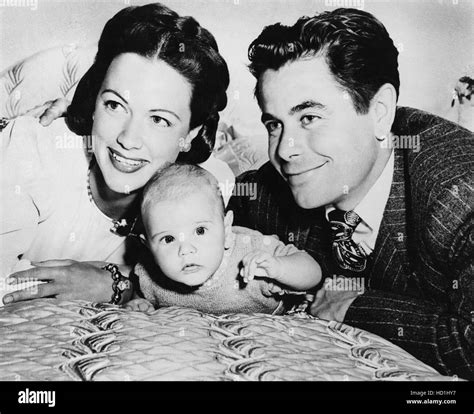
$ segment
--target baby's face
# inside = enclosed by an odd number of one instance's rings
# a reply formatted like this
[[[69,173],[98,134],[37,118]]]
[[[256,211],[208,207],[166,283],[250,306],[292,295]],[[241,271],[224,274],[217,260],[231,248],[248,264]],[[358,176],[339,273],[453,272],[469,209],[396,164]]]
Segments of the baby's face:
[[[225,228],[224,223],[215,200],[206,191],[200,193],[193,193],[180,200],[162,201],[150,206],[146,212],[144,219],[149,245],[152,251],[156,262],[166,277],[189,286],[197,286],[202,284],[216,272],[223,258],[225,238]]]

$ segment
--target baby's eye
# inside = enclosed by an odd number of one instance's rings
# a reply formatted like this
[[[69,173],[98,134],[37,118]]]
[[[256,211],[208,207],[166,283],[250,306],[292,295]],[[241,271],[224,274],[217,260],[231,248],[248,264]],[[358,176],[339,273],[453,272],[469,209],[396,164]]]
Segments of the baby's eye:
[[[196,228],[196,234],[199,235],[204,235],[207,230],[205,227],[201,226],[200,226]]]
[[[173,236],[169,235],[167,235],[165,236],[160,239],[160,243],[166,244],[170,244],[171,243],[175,240]]]

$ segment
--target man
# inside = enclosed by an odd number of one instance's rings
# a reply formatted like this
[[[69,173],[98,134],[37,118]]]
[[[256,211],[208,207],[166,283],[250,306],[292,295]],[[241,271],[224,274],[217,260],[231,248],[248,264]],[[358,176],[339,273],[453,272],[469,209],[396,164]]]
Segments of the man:
[[[383,25],[369,13],[351,9],[338,9],[309,18],[301,18],[292,28],[277,24],[265,28],[249,48],[250,70],[257,79],[256,96],[262,112],[262,120],[269,133],[269,162],[256,171],[244,173],[237,181],[257,184],[257,199],[233,196],[228,207],[234,211],[236,224],[254,228],[266,234],[276,234],[285,242],[291,242],[310,253],[321,265],[327,278],[318,291],[310,310],[313,315],[346,323],[375,333],[398,345],[444,374],[474,379],[473,340],[474,264],[472,203],[473,199],[473,155],[472,134],[459,126],[424,112],[408,108],[396,108],[399,89],[397,50]],[[334,275],[365,282],[361,289],[340,289],[339,279]]]

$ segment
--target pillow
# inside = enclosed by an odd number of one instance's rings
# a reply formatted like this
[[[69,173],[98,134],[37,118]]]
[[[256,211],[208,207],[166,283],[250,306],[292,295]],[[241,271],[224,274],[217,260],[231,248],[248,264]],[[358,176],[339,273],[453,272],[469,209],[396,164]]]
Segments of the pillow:
[[[219,124],[214,152],[215,157],[227,163],[236,177],[246,171],[258,168],[268,160],[267,147],[267,138],[258,134],[251,138],[237,132],[233,126],[228,126],[223,122]]]
[[[236,177],[248,170],[257,169],[265,163],[268,159],[266,152],[257,147],[247,138],[240,138],[236,140],[230,141],[222,146],[217,150],[214,153],[217,158],[227,163]]]

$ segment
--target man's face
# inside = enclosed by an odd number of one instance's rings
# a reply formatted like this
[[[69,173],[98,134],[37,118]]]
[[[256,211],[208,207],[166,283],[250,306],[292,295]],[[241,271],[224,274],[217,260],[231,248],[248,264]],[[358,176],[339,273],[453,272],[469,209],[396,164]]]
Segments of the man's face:
[[[269,133],[269,156],[272,164],[288,183],[298,205],[304,208],[313,208],[334,203],[338,208],[349,209],[354,208],[368,190],[367,184],[380,150],[374,135],[374,123],[370,112],[366,115],[357,115],[350,97],[334,79],[323,57],[312,57],[291,62],[277,70],[266,70],[261,77],[259,85],[262,120]]]

